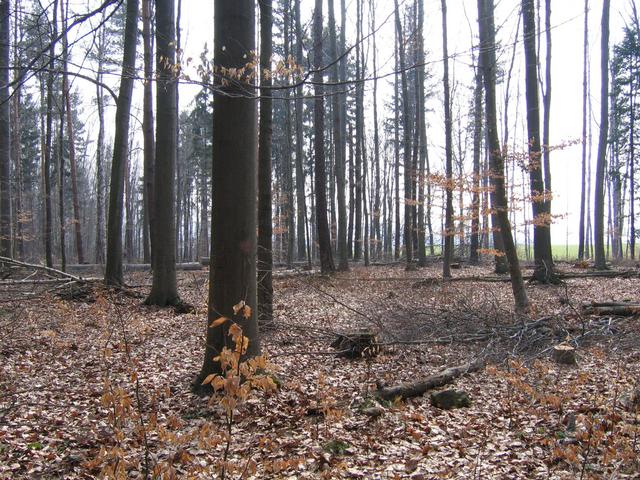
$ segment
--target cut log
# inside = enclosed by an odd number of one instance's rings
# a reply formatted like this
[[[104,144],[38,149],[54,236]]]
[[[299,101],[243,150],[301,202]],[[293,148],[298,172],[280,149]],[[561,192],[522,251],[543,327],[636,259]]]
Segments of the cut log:
[[[613,316],[631,316],[640,314],[640,303],[636,302],[593,302],[584,304],[581,306],[583,314],[602,316],[610,315]]]
[[[379,388],[375,394],[380,398],[386,400],[405,399],[424,395],[428,391],[438,388],[451,383],[457,378],[463,375],[480,370],[484,367],[485,363],[484,358],[479,358],[472,362],[448,368],[436,374],[417,382],[401,384],[394,387]]]
[[[554,361],[559,364],[570,365],[576,365],[576,352],[574,347],[566,343],[561,343],[553,347],[552,353]]]
[[[380,347],[377,334],[369,330],[358,331],[338,334],[335,340],[331,343],[331,347],[338,350],[338,356],[350,358],[369,358],[377,356],[380,351]]]

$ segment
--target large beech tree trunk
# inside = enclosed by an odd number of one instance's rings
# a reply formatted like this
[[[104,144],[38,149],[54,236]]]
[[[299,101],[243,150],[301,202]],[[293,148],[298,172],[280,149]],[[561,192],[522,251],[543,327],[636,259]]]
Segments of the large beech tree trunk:
[[[176,43],[175,0],[157,0],[156,5],[156,55],[157,87],[156,98],[157,110],[153,216],[154,220],[153,233],[154,237],[153,248],[153,286],[145,303],[162,306],[177,304],[179,300],[176,279],[176,266],[175,172],[177,156],[177,81],[174,70],[176,58]]]
[[[257,213],[256,191],[257,148],[256,101],[252,98],[253,90],[248,71],[242,78],[218,87],[214,93],[213,123],[212,256],[210,270],[208,325],[221,316],[227,317],[241,326],[249,342],[246,354],[249,358],[260,353],[260,346],[256,316],[256,235]],[[246,65],[246,58],[255,47],[254,0],[216,0],[214,26],[214,63],[216,68],[241,69]],[[225,346],[231,346],[229,331],[230,321],[207,329],[205,355],[201,371],[194,384],[194,389],[201,390],[200,384],[207,375],[220,372],[220,363],[214,360]],[[233,309],[242,300],[252,309],[247,316],[247,309]]]
[[[127,13],[125,29],[125,38],[121,81],[116,108],[115,133],[110,187],[109,206],[107,230],[107,258],[105,270],[105,283],[109,285],[121,285],[123,281],[122,256],[123,250],[122,239],[123,217],[123,203],[125,172],[129,143],[128,139],[133,86],[135,75],[135,66],[137,39],[138,0],[127,0]]]

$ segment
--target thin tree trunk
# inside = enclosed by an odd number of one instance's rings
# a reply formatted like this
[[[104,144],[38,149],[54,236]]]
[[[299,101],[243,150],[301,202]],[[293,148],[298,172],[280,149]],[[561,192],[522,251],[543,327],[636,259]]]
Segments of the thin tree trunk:
[[[335,177],[337,188],[338,221],[337,240],[338,270],[345,271],[349,270],[347,244],[347,216],[345,192],[345,168],[342,107],[341,102],[341,97],[335,90],[332,99],[332,119],[335,172]],[[336,25],[334,6],[334,0],[328,0],[329,34],[329,57],[332,64],[330,71],[330,82],[339,82],[339,65],[335,61],[338,55],[337,50]]]
[[[273,266],[272,233],[272,187],[271,183],[272,153],[272,105],[271,84],[272,30],[273,21],[272,10],[272,0],[259,0],[260,16],[260,102],[258,160],[258,309],[258,321],[260,325],[273,324],[273,291],[272,274]]]
[[[22,22],[21,4],[20,0],[15,0],[14,5],[13,44],[13,49],[14,75],[13,80],[16,85],[12,99],[11,136],[11,159],[14,164],[16,190],[15,191],[15,209],[14,214],[15,236],[14,248],[15,254],[18,259],[24,259],[25,252],[24,247],[25,242],[23,224],[23,207],[24,181],[22,163],[21,130],[22,129],[20,112],[22,99],[22,87],[20,84],[22,73],[18,48],[18,41],[20,37],[20,26]]]
[[[65,169],[64,154],[64,120],[65,114],[64,103],[60,109],[59,113],[60,113],[58,137],[58,147],[57,151],[58,161],[58,205],[60,236],[60,250],[61,270],[66,272],[66,237],[65,232],[66,228],[65,221],[64,192],[64,173]],[[63,4],[61,1],[61,12],[63,9]]]
[[[143,234],[143,257],[145,263],[152,263],[152,251],[151,242],[154,237],[153,232],[153,211],[151,207],[154,203],[153,198],[153,185],[155,157],[155,142],[153,128],[154,123],[153,112],[153,95],[152,91],[153,71],[153,42],[151,12],[151,0],[142,0],[143,46],[144,76],[143,95],[143,122],[142,126],[143,134],[143,193],[144,211]]]
[[[307,250],[306,243],[305,224],[307,213],[305,183],[304,161],[303,138],[303,98],[302,87],[300,84],[296,89],[295,111],[296,133],[296,186],[297,208],[297,244],[298,260],[305,260],[310,254]],[[301,22],[300,0],[295,0],[294,8],[295,12],[296,59],[297,62],[300,66],[305,64],[303,56],[303,38]]]
[[[604,249],[604,188],[608,131],[609,125],[608,99],[609,93],[609,28],[610,0],[603,0],[603,5],[601,26],[602,30],[601,37],[601,99],[600,126],[594,197],[595,202],[594,209],[594,227],[595,267],[600,270],[606,269],[606,261]]]
[[[409,105],[409,97],[408,93],[405,56],[402,28],[398,3],[398,0],[394,0],[395,4],[395,12],[396,34],[398,44],[403,108],[403,134],[404,154],[403,158],[404,164],[404,187],[405,191],[404,226],[404,241],[406,261],[406,268],[409,270],[414,269],[413,262],[412,212],[411,197],[412,186],[411,173],[412,169],[411,164],[411,139]]]
[[[586,190],[587,186],[585,182],[586,177],[587,149],[587,114],[588,64],[588,24],[589,0],[585,0],[584,5],[584,30],[583,51],[582,110],[582,131],[581,180],[580,208],[579,219],[579,229],[578,234],[579,238],[578,255],[579,260],[585,259],[585,224]]]
[[[314,174],[316,203],[315,207],[321,269],[322,273],[329,273],[335,270],[332,253],[329,228],[327,217],[326,175],[325,170],[324,135],[324,110],[323,81],[321,69],[322,65],[322,30],[323,26],[322,7],[322,0],[316,0],[313,25],[313,39],[314,43],[313,56],[313,62],[315,70],[314,77],[314,136],[315,170]]]
[[[0,255],[7,257],[12,257],[12,231],[11,198],[11,119],[9,91],[10,47],[10,0],[0,0],[0,7]]]
[[[550,193],[545,187],[540,138],[540,119],[537,74],[537,58],[535,44],[536,35],[535,22],[535,12],[533,0],[522,0],[523,30],[526,64],[525,74],[526,80],[527,124],[529,161],[528,166],[530,184],[534,231],[534,254],[535,266],[534,277],[538,282],[547,283],[556,282],[552,255],[550,229],[551,219],[548,200]]]
[[[453,253],[453,242],[455,233],[454,229],[453,214],[453,183],[452,160],[453,155],[452,138],[452,129],[451,106],[449,80],[448,46],[447,31],[447,13],[446,0],[441,0],[442,19],[443,51],[444,77],[443,75],[444,93],[445,131],[445,157],[446,181],[445,188],[446,196],[444,256],[443,261],[443,278],[451,278],[450,264],[451,264]]]
[[[424,65],[425,61],[424,44],[424,0],[418,0],[417,11],[417,19],[418,23],[417,32],[417,61],[416,110],[416,121],[417,137],[419,141],[419,168],[417,173],[418,179],[418,227],[417,231],[418,237],[418,262],[420,266],[426,266],[425,217],[425,169],[428,156],[425,115],[425,69]]]
[[[67,69],[68,54],[67,33],[68,0],[67,0],[66,15],[63,11],[63,27],[64,31],[63,40],[63,92],[66,111],[67,132],[72,192],[73,219],[77,260],[79,264],[85,263],[81,229],[78,185],[77,180],[77,164],[75,148],[75,135],[71,109],[70,92]]]
[[[49,71],[47,75],[46,96],[46,124],[44,160],[43,170],[44,176],[44,183],[45,221],[43,236],[45,253],[46,266],[52,268],[53,264],[52,245],[52,211],[51,198],[52,194],[51,189],[51,157],[53,130],[53,99],[55,56],[55,42],[51,41],[49,49]],[[57,20],[58,0],[53,0],[53,18],[51,23],[52,39],[57,37]]]

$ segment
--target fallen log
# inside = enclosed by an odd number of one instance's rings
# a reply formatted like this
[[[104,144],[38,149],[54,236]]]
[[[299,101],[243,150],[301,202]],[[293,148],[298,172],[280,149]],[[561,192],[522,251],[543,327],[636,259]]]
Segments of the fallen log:
[[[417,382],[400,384],[399,386],[378,388],[375,394],[379,398],[390,401],[394,400],[398,398],[405,399],[424,395],[427,391],[444,386],[452,382],[457,378],[463,375],[480,370],[484,367],[485,363],[484,356],[471,362],[457,366],[451,367]]]
[[[608,315],[615,316],[631,316],[640,314],[640,303],[636,302],[593,302],[587,303],[581,305],[582,313],[589,315],[604,316]]]
[[[30,269],[38,270],[54,275],[66,278],[74,281],[81,282],[85,281],[80,277],[76,276],[63,271],[42,265],[28,263],[19,261],[11,258],[0,256],[0,263],[7,264]]]

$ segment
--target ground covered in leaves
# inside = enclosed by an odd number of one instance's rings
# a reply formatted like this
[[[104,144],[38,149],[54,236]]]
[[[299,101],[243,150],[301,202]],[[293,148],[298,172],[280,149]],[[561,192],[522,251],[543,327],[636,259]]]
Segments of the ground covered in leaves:
[[[572,279],[558,286],[528,285],[527,290],[534,308],[526,318],[514,314],[509,283],[469,281],[441,283],[439,264],[413,272],[405,272],[402,265],[359,268],[329,277],[290,274],[275,279],[275,329],[263,333],[262,346],[271,364],[269,371],[280,386],[275,393],[252,392],[236,409],[229,438],[223,409],[217,402],[190,394],[190,385],[203,360],[206,313],[207,272],[181,272],[179,289],[183,298],[197,307],[195,312],[185,314],[141,305],[150,277],[138,272],[127,281],[138,286],[127,292],[108,291],[96,285],[90,293],[75,299],[46,294],[0,305],[0,478],[144,478],[148,468],[150,478],[216,478],[229,442],[226,473],[229,478],[523,478],[639,478],[639,413],[631,398],[640,372],[639,317],[591,317],[580,313],[582,301],[638,300],[638,278]],[[466,391],[472,403],[468,408],[441,410],[432,406],[428,395],[400,402],[376,401],[377,388],[417,380],[481,356],[489,359],[486,369],[458,378],[449,388]],[[372,358],[348,359],[336,356],[330,346],[337,332],[375,330],[382,345],[380,354]],[[577,366],[558,366],[549,358],[552,346],[565,341],[577,347]],[[489,267],[467,267],[454,271],[454,276],[477,277],[492,275]]]

